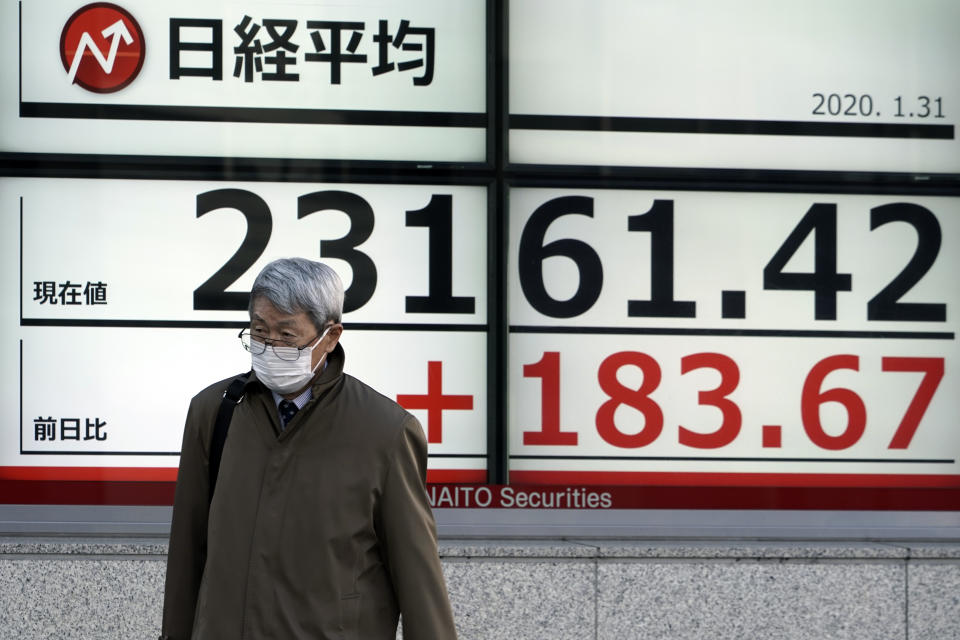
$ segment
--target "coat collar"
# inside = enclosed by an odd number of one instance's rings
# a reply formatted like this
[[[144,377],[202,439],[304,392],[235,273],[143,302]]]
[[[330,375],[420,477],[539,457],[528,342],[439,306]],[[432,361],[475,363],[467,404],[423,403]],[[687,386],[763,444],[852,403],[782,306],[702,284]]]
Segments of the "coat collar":
[[[312,394],[313,398],[318,398],[335,384],[342,377],[345,361],[345,353],[339,341],[333,351],[328,354],[326,360],[326,365],[321,373],[314,381],[312,388]]]

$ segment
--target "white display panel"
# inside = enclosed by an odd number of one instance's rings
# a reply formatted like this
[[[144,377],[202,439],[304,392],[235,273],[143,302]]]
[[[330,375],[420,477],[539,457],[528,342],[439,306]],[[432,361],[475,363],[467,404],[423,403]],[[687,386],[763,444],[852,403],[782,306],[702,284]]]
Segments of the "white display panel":
[[[514,0],[509,5],[509,62],[510,162],[536,164],[787,170],[952,173],[960,172],[960,146],[955,128],[960,120],[960,84],[952,62],[960,57],[955,25],[960,24],[960,5],[950,0],[870,1],[775,3],[753,0],[722,2],[699,0],[636,2],[563,0],[551,3],[549,12],[537,0]]]
[[[0,6],[0,27],[6,59],[21,61],[0,69],[0,83],[7,98],[0,107],[1,151],[225,157],[484,162],[486,145],[486,6],[484,1],[449,3],[430,0],[394,5],[361,1],[331,4],[316,2],[155,2],[131,0],[101,16],[89,5],[65,0],[43,1],[25,0]],[[132,58],[141,66],[123,66]]]
[[[960,361],[956,312],[960,299],[955,248],[960,240],[960,202],[956,198],[886,195],[736,193],[513,188],[510,195],[509,250],[509,442],[512,481],[722,485],[957,486],[960,480],[956,362]]]
[[[7,408],[3,422],[0,468],[10,478],[29,468],[51,469],[42,479],[89,479],[90,469],[123,469],[131,479],[143,479],[143,470],[175,468],[188,399],[207,384],[249,369],[249,358],[235,336],[247,320],[245,299],[256,273],[271,259],[295,255],[324,260],[340,273],[348,290],[342,342],[347,352],[346,370],[407,407],[420,418],[428,437],[432,469],[445,470],[445,480],[485,479],[487,426],[486,188],[449,185],[316,184],[37,179],[4,179],[0,183],[0,204],[9,234],[4,235],[2,386]],[[209,282],[216,272],[228,279],[220,284]],[[244,243],[256,250],[244,254]],[[110,479],[127,477],[114,471]]]

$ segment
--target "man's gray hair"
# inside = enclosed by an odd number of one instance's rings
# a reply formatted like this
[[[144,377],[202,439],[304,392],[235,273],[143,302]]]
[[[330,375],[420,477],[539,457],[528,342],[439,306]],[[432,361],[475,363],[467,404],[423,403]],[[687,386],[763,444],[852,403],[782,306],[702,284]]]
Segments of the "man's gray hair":
[[[318,331],[322,331],[329,322],[337,323],[341,321],[344,297],[344,291],[341,279],[333,269],[322,263],[301,258],[284,258],[275,260],[266,265],[257,277],[252,287],[248,311],[252,312],[255,299],[261,296],[265,298],[278,310],[287,314],[294,314],[302,311],[308,315]]]

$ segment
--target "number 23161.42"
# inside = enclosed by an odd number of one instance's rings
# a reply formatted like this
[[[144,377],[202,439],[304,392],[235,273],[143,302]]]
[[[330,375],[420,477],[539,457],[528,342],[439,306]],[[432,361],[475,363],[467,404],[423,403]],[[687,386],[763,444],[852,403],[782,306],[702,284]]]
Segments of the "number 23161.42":
[[[625,449],[634,449],[652,445],[660,436],[664,427],[664,415],[661,407],[650,395],[659,388],[662,378],[661,367],[653,357],[638,351],[621,351],[606,357],[599,367],[597,376],[600,387],[608,398],[596,411],[595,424],[598,435],[608,444]],[[857,355],[842,354],[825,357],[814,365],[805,378],[800,397],[802,425],[810,442],[825,450],[844,450],[856,444],[865,433],[867,422],[867,409],[861,397],[853,390],[841,387],[823,389],[824,380],[829,373],[839,370],[860,371],[860,359]],[[679,444],[696,449],[717,449],[731,444],[739,435],[743,422],[741,409],[729,396],[739,387],[740,370],[733,359],[721,353],[703,352],[681,357],[681,375],[700,369],[713,369],[721,375],[718,387],[698,392],[698,404],[718,408],[722,419],[713,432],[701,432],[679,425]],[[538,430],[523,431],[523,445],[560,446],[577,446],[579,432],[563,429],[560,418],[560,352],[544,352],[541,360],[523,366],[523,377],[541,379],[541,424]],[[944,375],[944,359],[925,357],[884,357],[881,361],[882,372],[912,372],[924,374],[887,448],[904,449],[908,448]],[[820,408],[827,403],[839,403],[847,414],[847,424],[840,433],[828,434],[821,421]],[[623,404],[643,414],[645,424],[640,431],[627,433],[619,428],[615,420],[615,412]],[[643,375],[643,383],[636,389],[625,386],[616,378],[620,369],[628,366],[639,368]]]

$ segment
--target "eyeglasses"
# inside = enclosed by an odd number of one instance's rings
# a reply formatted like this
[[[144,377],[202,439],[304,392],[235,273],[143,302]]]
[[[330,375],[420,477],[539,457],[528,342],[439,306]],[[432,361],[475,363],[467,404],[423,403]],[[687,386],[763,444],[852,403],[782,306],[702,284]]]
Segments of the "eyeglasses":
[[[315,338],[303,346],[298,346],[288,341],[267,338],[252,335],[248,330],[244,329],[238,335],[245,350],[254,355],[262,355],[266,350],[267,346],[270,346],[276,356],[282,360],[289,361],[296,361],[300,356],[303,350],[309,348],[311,343],[317,339]]]

